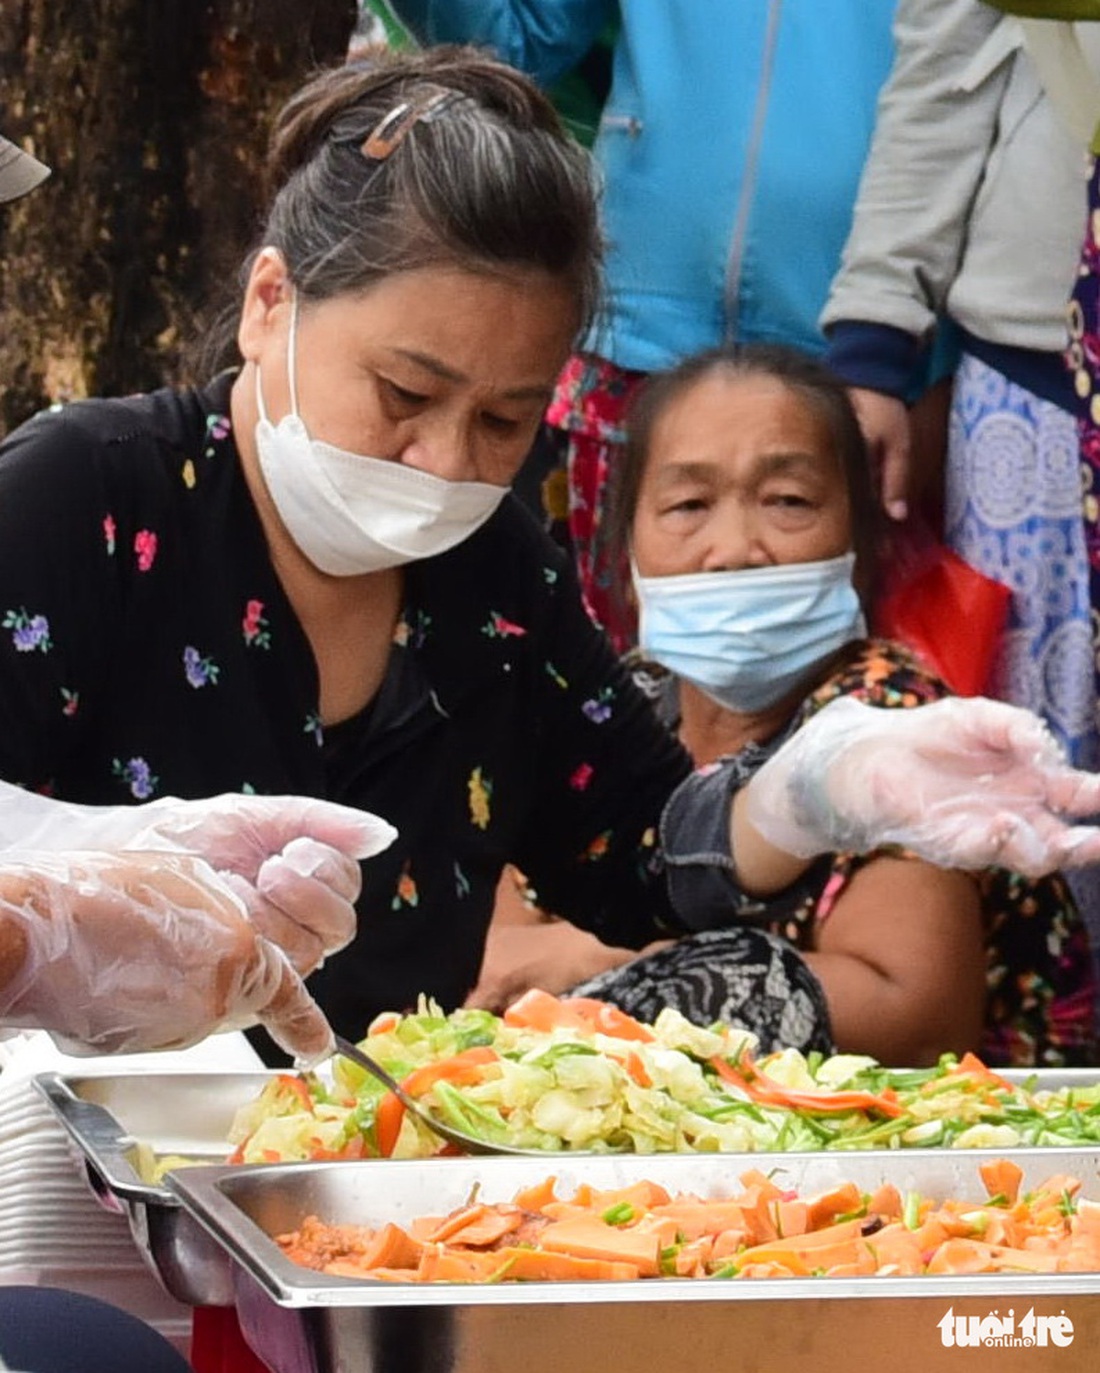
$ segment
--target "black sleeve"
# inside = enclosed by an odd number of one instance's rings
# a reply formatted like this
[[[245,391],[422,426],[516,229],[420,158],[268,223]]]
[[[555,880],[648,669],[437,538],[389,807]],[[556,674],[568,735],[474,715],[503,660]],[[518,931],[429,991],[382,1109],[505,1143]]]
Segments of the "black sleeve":
[[[84,427],[69,422],[64,414],[46,411],[14,432],[0,447],[0,777],[32,788],[46,789],[65,758],[79,749],[85,723],[92,718],[108,661],[120,601],[112,509],[105,485],[99,442]]]
[[[671,792],[690,770],[689,756],[658,720],[651,705],[620,664],[605,637],[588,621],[571,567],[559,561],[545,641],[548,653],[538,690],[537,786],[531,817],[514,858],[537,893],[541,905],[616,946],[639,947],[680,925],[669,902],[658,838],[659,817]]]

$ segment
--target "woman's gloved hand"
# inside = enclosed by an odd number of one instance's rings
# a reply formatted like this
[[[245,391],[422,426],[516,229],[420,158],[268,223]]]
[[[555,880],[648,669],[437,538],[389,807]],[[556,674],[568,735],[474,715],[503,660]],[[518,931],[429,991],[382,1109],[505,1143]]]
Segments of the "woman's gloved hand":
[[[974,870],[998,865],[1032,877],[1100,861],[1100,828],[1070,822],[1100,813],[1100,776],[1071,769],[1042,721],[1027,710],[980,698],[953,698],[910,709],[880,709],[846,697],[831,703],[812,718],[760,769],[742,795],[742,814],[773,846],[803,858],[826,852],[867,852],[888,844],[901,845],[937,866]]]
[[[241,1027],[259,1019],[282,1047],[302,1060],[315,1061],[333,1049],[330,1027],[282,951],[259,932],[238,896],[204,861],[188,855],[138,852],[115,854],[89,853],[11,855],[0,863],[0,968],[8,971],[0,985],[0,1025],[49,1030],[65,1050],[75,1053],[127,1052],[184,1047],[216,1030]]]
[[[367,812],[305,797],[228,794],[190,802],[168,797],[142,806],[95,807],[56,801],[0,782],[0,856],[9,849],[59,852],[143,849],[194,854],[206,861],[243,902],[258,930],[286,952],[297,971],[304,975],[319,966],[325,956],[346,945],[355,933],[354,902],[361,886],[357,861],[383,851],[397,834],[390,824]]]

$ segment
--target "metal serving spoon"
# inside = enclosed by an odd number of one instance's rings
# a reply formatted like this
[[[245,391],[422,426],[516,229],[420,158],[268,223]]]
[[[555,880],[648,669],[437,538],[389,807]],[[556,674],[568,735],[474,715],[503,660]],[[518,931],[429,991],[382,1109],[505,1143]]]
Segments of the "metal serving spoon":
[[[374,1077],[398,1098],[409,1112],[415,1115],[435,1134],[454,1145],[465,1153],[473,1155],[490,1155],[497,1154],[530,1156],[543,1155],[547,1151],[500,1145],[468,1134],[438,1120],[379,1063],[355,1044],[336,1034],[335,1041],[338,1053],[356,1064]]]

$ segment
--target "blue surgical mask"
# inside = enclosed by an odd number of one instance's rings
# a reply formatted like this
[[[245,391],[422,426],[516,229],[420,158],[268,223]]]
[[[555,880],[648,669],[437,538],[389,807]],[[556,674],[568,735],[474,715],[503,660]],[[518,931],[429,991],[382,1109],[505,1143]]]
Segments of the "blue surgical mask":
[[[866,636],[866,624],[852,580],[854,553],[831,559],[739,570],[644,578],[635,569],[633,578],[640,609],[639,641],[642,652],[729,709],[749,714],[765,710],[792,693],[818,666],[847,643]]]

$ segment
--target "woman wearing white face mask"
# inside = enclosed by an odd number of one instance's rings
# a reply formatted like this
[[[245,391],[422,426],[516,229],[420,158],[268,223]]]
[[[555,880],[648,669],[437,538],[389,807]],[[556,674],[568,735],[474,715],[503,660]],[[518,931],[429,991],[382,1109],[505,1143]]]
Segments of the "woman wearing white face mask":
[[[614,944],[638,947],[681,923],[668,898],[656,831],[664,805],[692,766],[588,622],[566,561],[504,492],[527,450],[564,357],[594,312],[600,249],[586,156],[568,140],[547,100],[520,74],[471,52],[441,49],[325,72],[292,99],[277,122],[269,169],[275,193],[237,318],[235,367],[204,387],[70,405],[35,418],[0,446],[0,775],[70,800],[98,803],[248,791],[324,796],[387,817],[399,836],[366,873],[356,940],[309,982],[337,1029],[357,1037],[379,1009],[407,1007],[422,991],[454,1006],[476,982],[498,875],[509,860],[531,875],[547,905]],[[1005,718],[940,722],[931,741],[976,778],[1012,764],[1032,788],[1026,795],[987,785],[986,822],[965,837],[964,857],[1026,842],[1036,869],[1055,864],[1073,841],[1082,860],[1100,855],[1100,834],[1077,835],[1051,808],[1083,815],[1095,798],[1061,793],[1086,784],[1034,746],[1028,719],[1009,712],[1022,736],[1006,738]],[[751,824],[759,852],[782,865],[807,844],[829,850],[838,826],[872,844],[879,831],[839,789],[831,744],[824,759],[800,764],[796,788],[781,773],[766,808],[775,845]],[[904,793],[885,818],[909,835],[927,831],[927,810]],[[939,826],[928,846],[956,858],[958,826]],[[930,778],[943,770],[917,757],[929,736],[904,744]],[[1012,826],[997,812],[1008,796]]]
[[[1085,933],[1064,883],[1055,877],[1033,882],[995,867],[976,874],[942,870],[892,848],[858,860],[848,853],[791,861],[755,847],[748,829],[723,853],[729,800],[822,707],[839,697],[883,707],[914,706],[940,698],[946,690],[896,645],[868,639],[862,604],[873,574],[876,514],[862,437],[844,392],[819,366],[783,349],[744,349],[703,354],[651,383],[636,405],[616,509],[619,539],[630,547],[640,619],[640,654],[662,714],[703,769],[680,788],[663,817],[662,837],[675,909],[686,924],[708,931],[599,976],[576,990],[605,997],[645,1019],[669,1001],[697,1021],[718,1016],[742,994],[746,964],[806,997],[805,982],[767,939],[790,940],[823,986],[837,1046],[899,1064],[933,1061],[944,1050],[976,1050],[995,1063],[1091,1062],[1094,1046],[1092,970]],[[774,1008],[779,1026],[795,1017],[787,990]],[[579,940],[550,927],[548,948]],[[728,929],[733,917],[750,928]]]

